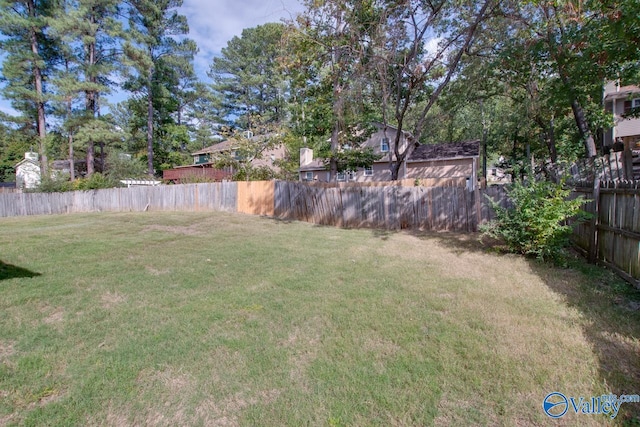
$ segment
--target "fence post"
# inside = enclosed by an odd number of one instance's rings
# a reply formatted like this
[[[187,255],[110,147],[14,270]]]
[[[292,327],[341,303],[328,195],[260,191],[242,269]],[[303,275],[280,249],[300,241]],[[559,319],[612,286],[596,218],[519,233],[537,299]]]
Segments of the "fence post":
[[[474,191],[474,196],[475,208],[476,222],[475,226],[472,231],[478,231],[482,222],[482,195],[480,190],[477,185]],[[489,187],[487,186],[485,190]]]
[[[594,209],[593,210],[593,216],[591,220],[591,232],[589,246],[589,253],[588,262],[594,264],[597,262],[598,256],[598,234],[599,218],[600,180],[597,176],[594,181],[593,196]]]

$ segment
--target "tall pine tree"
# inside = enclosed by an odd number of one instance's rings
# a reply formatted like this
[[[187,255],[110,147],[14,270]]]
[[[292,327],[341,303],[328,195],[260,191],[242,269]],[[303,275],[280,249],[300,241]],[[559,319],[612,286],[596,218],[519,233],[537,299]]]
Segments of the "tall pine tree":
[[[5,38],[0,43],[0,47],[6,55],[2,68],[2,74],[6,82],[2,94],[12,101],[12,106],[35,123],[38,137],[37,144],[40,157],[41,176],[48,176],[46,113],[46,106],[48,98],[46,87],[46,78],[54,63],[56,49],[52,45],[52,41],[47,34],[50,20],[59,2],[55,0],[0,0],[0,32]]]
[[[154,105],[154,98],[157,94],[163,75],[168,70],[187,69],[191,68],[194,55],[197,51],[197,47],[194,41],[184,37],[189,31],[186,17],[179,15],[176,9],[182,5],[182,0],[132,0],[130,4],[128,33],[130,37],[123,47],[129,64],[135,72],[131,77],[127,85],[128,90],[144,95],[146,99],[147,120],[146,129],[148,174],[153,175],[155,171],[154,164],[154,113],[156,109]]]
[[[81,127],[86,126],[90,128],[102,128],[101,124],[93,122],[100,119],[99,97],[110,92],[110,79],[118,66],[118,50],[121,32],[121,26],[117,18],[120,11],[120,2],[116,0],[65,0],[64,12],[57,16],[54,26],[63,39],[73,47],[73,60],[78,75],[77,88],[83,93],[84,103]],[[86,142],[87,175],[91,175],[95,170],[95,142],[101,143],[101,163],[104,168],[104,135],[88,133],[90,136]]]

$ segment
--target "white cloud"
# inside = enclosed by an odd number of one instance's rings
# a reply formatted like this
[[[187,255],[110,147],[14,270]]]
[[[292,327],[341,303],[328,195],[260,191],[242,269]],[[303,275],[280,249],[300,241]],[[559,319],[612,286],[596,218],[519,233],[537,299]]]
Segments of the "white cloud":
[[[303,10],[302,5],[296,0],[185,0],[180,10],[187,18],[190,29],[189,37],[198,43],[199,51],[195,61],[196,70],[200,78],[204,79],[214,56],[219,55],[221,51],[234,36],[240,36],[243,29],[257,26],[269,22],[280,22],[284,19],[291,19]]]
[[[0,99],[0,111],[11,116],[20,116],[20,113],[10,106],[10,101],[2,99]]]

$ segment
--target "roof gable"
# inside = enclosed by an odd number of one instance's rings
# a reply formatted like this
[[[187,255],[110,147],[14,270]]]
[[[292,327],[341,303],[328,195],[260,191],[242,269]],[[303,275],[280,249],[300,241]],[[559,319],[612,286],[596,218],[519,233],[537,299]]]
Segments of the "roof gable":
[[[468,141],[444,144],[424,145],[420,145],[415,148],[408,160],[411,161],[416,161],[439,160],[456,158],[475,157],[479,156],[479,152],[480,140],[474,140],[472,141]]]
[[[14,166],[14,168],[18,168],[18,167],[23,165],[30,164],[35,166],[39,168],[39,162],[29,159],[24,159],[18,163]]]
[[[191,155],[194,156],[202,154],[218,153],[232,149],[234,145],[237,145],[237,141],[232,139],[228,139],[222,142],[217,143],[198,151],[192,153]]]

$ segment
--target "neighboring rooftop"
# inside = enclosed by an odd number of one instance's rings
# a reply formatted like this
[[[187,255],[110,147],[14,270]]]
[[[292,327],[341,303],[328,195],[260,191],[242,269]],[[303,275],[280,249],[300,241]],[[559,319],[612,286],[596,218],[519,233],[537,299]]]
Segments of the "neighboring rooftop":
[[[195,152],[191,153],[193,155],[208,154],[213,153],[217,153],[233,149],[233,145],[237,145],[237,141],[233,139],[228,139],[224,141],[207,147]]]
[[[324,170],[328,170],[327,166],[322,159],[313,159],[312,161],[304,165],[301,165],[299,169],[301,171],[309,171]]]
[[[415,148],[407,161],[421,161],[447,159],[474,157],[479,156],[480,146],[480,141],[478,140],[442,144],[424,145],[420,145]]]
[[[632,94],[636,94],[640,93],[640,87],[633,85],[621,86],[611,85],[607,85],[605,89],[605,100],[611,100],[616,99],[627,98],[631,96]]]

